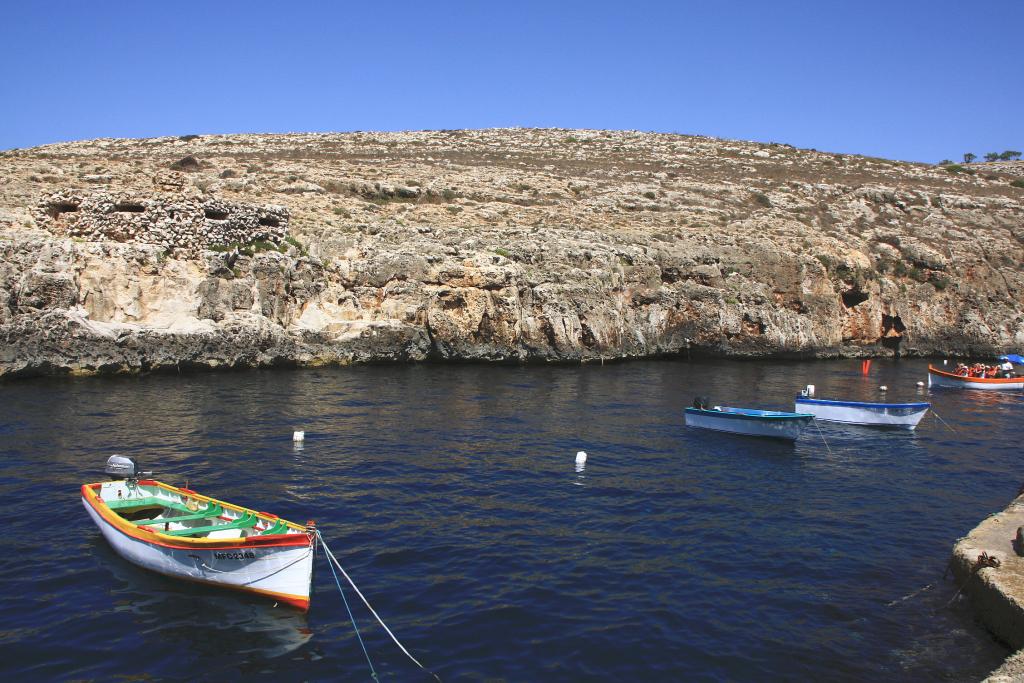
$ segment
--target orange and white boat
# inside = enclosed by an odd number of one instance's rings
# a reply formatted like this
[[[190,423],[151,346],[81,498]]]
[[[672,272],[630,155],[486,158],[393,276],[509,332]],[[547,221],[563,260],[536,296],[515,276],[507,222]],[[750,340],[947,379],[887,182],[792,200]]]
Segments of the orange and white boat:
[[[941,370],[929,364],[928,371],[928,377],[929,387],[958,388],[985,390],[1017,390],[1024,389],[1024,377],[996,378],[985,378],[960,375]]]
[[[299,525],[265,512],[260,512],[214,499],[191,490],[140,477],[134,458],[114,455],[107,461],[106,472],[116,480],[82,485],[81,490],[83,504],[105,538],[117,553],[134,564],[168,576],[259,594],[304,610],[309,607],[316,532],[312,525]]]

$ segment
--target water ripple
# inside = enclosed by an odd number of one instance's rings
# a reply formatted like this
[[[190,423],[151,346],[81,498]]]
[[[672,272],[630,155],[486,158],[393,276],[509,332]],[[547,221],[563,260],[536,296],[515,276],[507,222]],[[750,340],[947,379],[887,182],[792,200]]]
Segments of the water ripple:
[[[0,572],[8,596],[0,605],[0,670],[19,680],[116,678],[129,672],[157,679],[365,680],[366,664],[326,567],[319,566],[311,613],[304,615],[255,599],[169,580],[126,564],[105,544],[80,506],[78,485],[96,478],[110,451],[137,455],[163,479],[301,521],[315,517],[348,570],[401,639],[445,680],[825,680],[829,681],[979,679],[1008,653],[975,624],[971,611],[942,574],[953,541],[1016,494],[1022,397],[946,392],[929,395],[954,432],[930,417],[917,433],[886,433],[827,424],[789,445],[685,429],[681,412],[696,394],[714,393],[713,402],[786,408],[798,387],[814,382],[820,393],[864,400],[876,398],[878,383],[890,386],[889,400],[917,400],[925,362],[876,362],[870,379],[858,375],[859,362],[823,363],[648,362],[592,367],[387,366],[73,381],[45,380],[0,385],[0,514],[10,533]],[[357,617],[379,673],[389,680],[426,680],[361,609]],[[25,515],[29,505],[43,501],[46,515]],[[578,449],[590,454],[584,468],[574,467]],[[305,444],[293,445],[292,430],[305,429]]]

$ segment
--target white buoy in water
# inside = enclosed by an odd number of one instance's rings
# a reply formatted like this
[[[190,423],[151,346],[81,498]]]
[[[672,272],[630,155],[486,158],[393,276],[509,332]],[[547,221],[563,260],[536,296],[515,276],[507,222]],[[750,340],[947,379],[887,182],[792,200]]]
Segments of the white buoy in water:
[[[577,465],[582,465],[586,463],[587,457],[587,453],[584,451],[577,452],[575,461]]]
[[[886,385],[883,385],[879,386],[879,391],[884,392],[888,391],[887,390],[887,386]]]
[[[944,359],[943,361],[943,365],[948,365],[948,359]]]
[[[925,382],[923,381],[918,381],[916,384],[917,387],[923,387],[925,386]]]
[[[304,431],[293,431],[293,442],[304,442],[305,433]]]

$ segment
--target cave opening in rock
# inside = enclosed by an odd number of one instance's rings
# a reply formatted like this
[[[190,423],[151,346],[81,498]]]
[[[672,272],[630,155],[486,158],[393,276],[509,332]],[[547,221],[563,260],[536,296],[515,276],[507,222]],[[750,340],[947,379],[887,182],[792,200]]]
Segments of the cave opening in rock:
[[[899,315],[893,316],[882,314],[882,327],[884,334],[892,331],[899,335],[906,331],[906,327]]]
[[[77,212],[79,208],[78,204],[67,202],[57,202],[47,205],[46,214],[53,219],[59,219],[62,214],[67,213]]]
[[[118,212],[137,213],[143,213],[146,209],[144,205],[136,202],[121,202],[116,204],[115,205],[114,210]]]
[[[280,222],[277,218],[271,217],[263,217],[258,220],[258,223],[260,226],[276,228],[280,226]]]
[[[214,220],[220,221],[225,220],[229,217],[229,213],[225,211],[208,208],[204,210],[205,219]]]
[[[883,336],[880,340],[881,345],[885,348],[894,350],[898,352],[903,339],[902,335],[894,335],[892,336]]]
[[[851,308],[860,304],[869,299],[869,294],[862,292],[858,287],[854,287],[841,293],[841,296],[844,307]]]

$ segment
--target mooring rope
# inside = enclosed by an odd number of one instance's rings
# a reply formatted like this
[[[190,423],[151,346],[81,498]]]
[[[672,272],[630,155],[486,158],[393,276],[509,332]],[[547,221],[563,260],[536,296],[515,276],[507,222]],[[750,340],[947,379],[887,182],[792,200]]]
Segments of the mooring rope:
[[[946,604],[947,608],[957,598],[964,589],[969,581],[980,572],[983,568],[996,568],[1000,567],[1001,563],[997,557],[989,556],[987,552],[982,552],[977,558],[968,575],[963,581],[959,588],[950,600]],[[952,567],[952,559],[950,565]]]
[[[898,599],[892,601],[886,604],[886,607],[891,607],[911,599],[932,588],[934,584],[930,583],[919,589]]]
[[[318,528],[315,533],[324,550],[340,592],[342,587],[334,570],[335,565],[381,626],[406,656],[421,669],[429,674],[440,683],[441,679],[437,674],[424,667],[401,643],[376,612],[337,559],[324,540]],[[376,672],[372,677],[377,680]],[[364,644],[360,636],[360,645]],[[349,610],[350,619],[352,617],[351,610]],[[364,653],[367,651],[364,645]],[[369,654],[366,658],[369,662]],[[342,592],[343,600],[345,594]],[[348,604],[346,599],[346,609]],[[353,627],[355,623],[353,618]]]
[[[333,577],[342,599],[360,645],[363,651],[369,666],[371,672],[371,676],[374,681],[379,681],[377,674],[373,666],[372,662],[353,615],[346,597],[342,588],[336,572],[332,563],[328,559],[328,564],[331,569]],[[317,531],[317,537],[319,541],[323,545],[327,555],[330,556],[330,552],[320,535],[319,531]]]
[[[824,443],[825,444],[830,456],[832,456],[832,452],[830,447],[820,427],[817,423],[817,420],[812,420],[812,422],[815,426]]]
[[[953,427],[948,424],[945,420],[941,418],[937,412],[932,407],[932,414],[943,424],[949,429],[955,433],[957,431]]]

